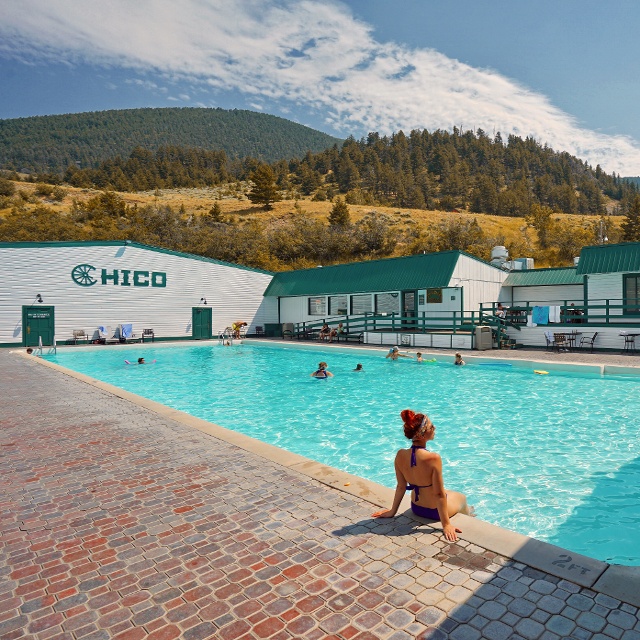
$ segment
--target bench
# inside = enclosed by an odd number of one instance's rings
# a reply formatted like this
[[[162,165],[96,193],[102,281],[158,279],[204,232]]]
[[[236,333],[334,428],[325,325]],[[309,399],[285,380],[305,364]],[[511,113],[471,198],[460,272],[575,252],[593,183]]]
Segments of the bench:
[[[354,342],[362,343],[364,339],[364,333],[342,333],[337,335],[337,341],[343,340],[348,342],[349,341],[356,341]]]

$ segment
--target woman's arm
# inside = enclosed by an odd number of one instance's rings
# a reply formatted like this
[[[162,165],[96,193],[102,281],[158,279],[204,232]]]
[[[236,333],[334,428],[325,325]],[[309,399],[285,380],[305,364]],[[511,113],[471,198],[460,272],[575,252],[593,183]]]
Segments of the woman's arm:
[[[434,454],[433,465],[434,463],[433,480],[433,489],[436,500],[436,505],[445,537],[448,541],[458,541],[457,533],[461,533],[461,530],[452,525],[449,519],[447,497],[443,481],[442,466],[442,462],[441,458],[438,454]]]
[[[389,518],[394,517],[396,514],[403,498],[406,492],[407,483],[398,465],[398,453],[394,464],[397,480],[397,484],[392,507],[388,510],[381,510],[372,514],[372,517]]]

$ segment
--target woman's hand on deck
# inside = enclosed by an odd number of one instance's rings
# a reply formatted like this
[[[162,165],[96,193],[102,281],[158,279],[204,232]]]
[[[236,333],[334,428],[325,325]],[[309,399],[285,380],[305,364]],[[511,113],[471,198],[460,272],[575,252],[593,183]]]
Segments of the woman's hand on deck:
[[[372,514],[372,517],[377,518],[391,518],[395,516],[395,512],[391,510],[389,510],[383,509]]]
[[[443,526],[443,532],[446,539],[453,542],[457,541],[458,539],[457,533],[462,533],[461,529],[451,524]]]

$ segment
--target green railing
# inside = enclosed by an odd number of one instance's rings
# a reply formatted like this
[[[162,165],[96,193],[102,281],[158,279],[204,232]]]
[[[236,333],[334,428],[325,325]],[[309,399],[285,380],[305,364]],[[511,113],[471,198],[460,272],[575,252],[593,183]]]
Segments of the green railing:
[[[453,311],[428,315],[424,312],[416,315],[384,314],[372,314],[335,316],[293,324],[293,336],[304,338],[317,338],[324,323],[335,329],[340,321],[348,334],[357,334],[367,332],[400,332],[423,333],[438,331],[450,331],[454,333],[462,332],[467,333],[471,332],[474,326],[480,323],[482,315],[480,312],[468,312]]]
[[[560,323],[554,324],[579,324],[600,327],[612,325],[630,327],[640,327],[640,310],[638,304],[628,304],[620,299],[602,299],[604,300],[591,301],[586,304],[569,300],[553,301],[541,306],[560,306]],[[529,302],[521,302],[506,307],[504,320],[506,325],[526,325],[527,316],[532,314],[535,305]],[[486,320],[492,317],[496,319],[497,303],[482,303],[480,307],[480,312]]]

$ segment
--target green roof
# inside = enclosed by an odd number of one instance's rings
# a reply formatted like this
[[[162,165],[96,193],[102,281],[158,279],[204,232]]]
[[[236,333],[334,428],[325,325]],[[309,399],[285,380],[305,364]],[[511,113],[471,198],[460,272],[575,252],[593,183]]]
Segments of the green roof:
[[[47,241],[37,242],[33,241],[17,242],[0,242],[0,248],[30,248],[63,247],[110,246],[121,246],[134,247],[160,253],[216,264],[233,267],[240,269],[269,275],[273,275],[273,272],[209,258],[203,256],[176,251],[152,246],[130,241],[117,240],[119,241]]]
[[[558,285],[583,284],[583,276],[578,274],[574,266],[569,268],[552,268],[514,271],[510,272],[502,286],[545,286]]]
[[[622,243],[620,244],[608,244],[584,247],[581,252],[577,270],[579,274],[588,274],[622,272],[635,272],[640,271],[640,243]]]
[[[397,258],[352,263],[277,273],[272,280],[265,292],[264,296],[279,296],[322,295],[396,291],[448,287],[460,255],[464,255],[486,265],[487,263],[461,251],[448,251],[437,253],[416,255]]]

